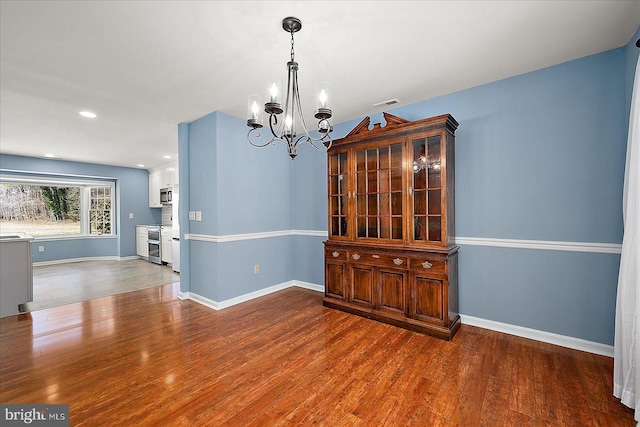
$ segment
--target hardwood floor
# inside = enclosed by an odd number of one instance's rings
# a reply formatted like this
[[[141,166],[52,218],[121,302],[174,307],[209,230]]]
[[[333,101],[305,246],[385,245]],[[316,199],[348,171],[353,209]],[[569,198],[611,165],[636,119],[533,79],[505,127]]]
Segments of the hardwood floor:
[[[167,285],[0,319],[0,403],[69,403],[72,426],[210,425],[249,426],[267,425],[390,426],[420,425],[509,426],[515,425],[634,426],[633,413],[612,396],[612,359],[464,325],[451,343],[323,307],[321,293],[295,287],[216,312],[192,301],[177,300],[177,285]]]

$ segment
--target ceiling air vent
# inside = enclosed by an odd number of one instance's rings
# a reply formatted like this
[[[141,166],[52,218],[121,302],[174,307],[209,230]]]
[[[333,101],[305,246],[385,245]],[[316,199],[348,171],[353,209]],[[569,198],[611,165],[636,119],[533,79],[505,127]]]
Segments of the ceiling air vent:
[[[400,102],[397,98],[393,98],[395,99],[392,99],[374,104],[372,105],[376,108],[386,107],[400,103]]]

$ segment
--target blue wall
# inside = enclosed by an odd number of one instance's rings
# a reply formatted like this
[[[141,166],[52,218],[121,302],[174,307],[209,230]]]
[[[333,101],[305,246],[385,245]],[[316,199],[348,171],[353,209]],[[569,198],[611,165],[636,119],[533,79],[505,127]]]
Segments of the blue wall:
[[[630,112],[633,85],[637,62],[640,55],[640,48],[635,46],[636,41],[640,38],[640,25],[626,47],[626,89],[627,87],[626,97],[627,115],[626,113],[627,126],[628,128],[628,120]]]
[[[187,125],[180,124],[179,169],[188,171],[189,184],[186,189],[181,176],[180,197],[181,225],[187,223],[189,234],[215,236],[290,230],[292,209],[291,183],[292,179],[292,161],[278,149],[271,147],[260,150],[250,146],[246,139],[247,128],[244,121],[216,111]],[[292,258],[292,235],[273,238],[220,243],[181,239],[181,251],[190,253],[189,259],[180,258],[188,263],[187,275],[183,274],[186,266],[181,265],[181,290],[195,293],[215,301],[221,301],[291,280]],[[189,211],[202,211],[202,221],[185,221]],[[260,274],[254,274],[254,265],[260,265]]]
[[[161,222],[161,209],[150,209],[148,201],[148,171],[139,169],[26,157],[0,154],[0,169],[33,173],[107,178],[116,183],[116,222],[117,235],[113,237],[96,237],[47,240],[42,240],[34,244],[34,262],[38,262],[89,257],[127,257],[136,255],[136,245],[135,226],[142,224],[156,224]],[[38,252],[38,246],[45,246],[45,252]],[[135,218],[129,219],[129,213],[133,213]]]
[[[388,111],[411,121],[450,112],[460,124],[456,137],[456,237],[619,244],[622,239],[621,199],[627,134],[630,60],[638,57],[632,40],[629,46]],[[232,243],[190,242],[192,276],[183,289],[219,301],[290,280],[324,284],[322,236],[313,235],[326,230],[326,156],[306,147],[292,163],[281,146],[258,149],[247,144],[245,122],[217,112],[189,124],[189,137],[182,143],[188,146],[189,159],[180,158],[180,169],[190,167],[190,211],[206,205],[202,223],[191,222],[191,232],[219,236],[280,230],[301,230],[293,236],[237,241]],[[463,244],[460,250],[460,312],[465,315],[608,344],[613,344],[615,304],[619,256],[615,254],[509,248]],[[361,119],[334,125],[333,138],[345,136]],[[253,275],[253,264],[261,264],[261,275]],[[380,121],[381,113],[375,113],[371,122]]]

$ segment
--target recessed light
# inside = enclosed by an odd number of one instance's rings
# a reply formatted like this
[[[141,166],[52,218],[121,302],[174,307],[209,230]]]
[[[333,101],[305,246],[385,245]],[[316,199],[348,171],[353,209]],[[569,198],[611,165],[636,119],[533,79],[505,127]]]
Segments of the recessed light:
[[[171,156],[169,155],[164,155],[163,158],[167,159],[171,159]]]
[[[95,118],[98,116],[94,113],[89,111],[83,111],[79,112],[80,115],[86,118]]]
[[[55,158],[55,155],[50,153],[46,153],[45,152],[44,157],[51,158]]]
[[[144,166],[144,164],[137,164],[137,167],[143,168]]]

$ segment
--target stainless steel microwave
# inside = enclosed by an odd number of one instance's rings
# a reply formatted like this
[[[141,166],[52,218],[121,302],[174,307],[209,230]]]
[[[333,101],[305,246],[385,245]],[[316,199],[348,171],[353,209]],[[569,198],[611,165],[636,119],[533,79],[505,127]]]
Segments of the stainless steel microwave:
[[[160,203],[163,204],[171,204],[172,202],[172,189],[170,188],[162,188],[160,191]]]

